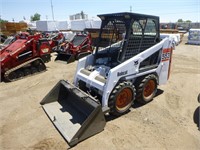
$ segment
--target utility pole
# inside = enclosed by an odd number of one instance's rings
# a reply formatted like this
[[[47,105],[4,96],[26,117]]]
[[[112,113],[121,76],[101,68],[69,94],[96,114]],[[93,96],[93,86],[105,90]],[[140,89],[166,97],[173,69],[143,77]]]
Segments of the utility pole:
[[[53,21],[55,21],[54,18],[54,14],[53,7],[52,0],[51,1],[51,8]]]
[[[58,30],[55,22],[54,15],[53,7],[52,0],[51,0],[51,4],[52,16],[54,24],[55,30],[59,31]]]
[[[132,6],[130,6],[130,12],[132,12]]]

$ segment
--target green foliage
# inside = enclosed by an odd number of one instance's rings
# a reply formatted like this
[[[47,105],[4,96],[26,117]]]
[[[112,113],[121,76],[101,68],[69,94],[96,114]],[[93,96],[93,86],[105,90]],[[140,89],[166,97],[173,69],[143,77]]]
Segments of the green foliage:
[[[36,21],[40,20],[40,17],[41,15],[37,13],[35,13],[34,16],[31,16],[31,21]]]
[[[176,22],[181,23],[191,23],[193,21],[188,20],[184,21],[183,19],[178,19],[178,21]]]
[[[177,23],[178,22],[183,22],[183,19],[178,19]]]
[[[0,23],[2,23],[9,22],[7,20],[0,19]]]
[[[193,21],[187,20],[186,21],[186,22],[191,23]]]

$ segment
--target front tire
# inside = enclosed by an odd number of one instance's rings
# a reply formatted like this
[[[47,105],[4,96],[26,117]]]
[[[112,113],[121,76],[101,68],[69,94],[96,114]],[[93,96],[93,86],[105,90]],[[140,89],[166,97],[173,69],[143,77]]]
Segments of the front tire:
[[[132,105],[135,98],[135,89],[131,82],[125,81],[121,83],[120,83],[115,87],[110,95],[110,96],[109,100],[108,105],[110,109],[110,114],[116,116],[120,116],[124,114],[129,110]]]
[[[147,76],[142,80],[137,88],[137,99],[135,99],[139,102],[143,104],[145,104],[153,100],[153,98],[155,95],[157,91],[157,77],[153,74],[151,74]]]

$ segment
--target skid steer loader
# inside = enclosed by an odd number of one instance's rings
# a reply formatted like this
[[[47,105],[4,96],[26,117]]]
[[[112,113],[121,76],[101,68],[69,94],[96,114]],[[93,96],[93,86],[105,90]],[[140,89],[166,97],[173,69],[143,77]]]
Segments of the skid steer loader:
[[[160,40],[159,25],[159,18],[160,17],[133,13],[115,13],[111,14],[98,15],[102,21],[101,28],[99,35],[99,46],[101,42],[105,42],[102,31],[108,29],[113,34],[110,38],[109,45],[104,48],[97,46],[94,53],[79,60],[74,78],[73,84],[71,84],[67,81],[61,80],[57,84],[44,98],[41,102],[43,108],[53,123],[71,146],[75,145],[79,142],[102,131],[106,123],[104,116],[108,114],[118,116],[122,115],[128,112],[135,100],[145,104],[151,101],[155,95],[157,90],[157,85],[165,84],[169,77],[172,51],[171,40],[167,38]],[[117,42],[114,35],[116,32],[120,32],[123,36],[122,40]]]
[[[74,60],[79,60],[79,59],[88,55],[92,53],[93,50],[92,47],[91,35],[88,33],[78,33],[80,34],[76,34],[72,40],[73,41],[66,41],[61,44],[61,45],[56,48],[58,49],[54,51],[58,53],[58,54],[56,58],[55,57],[55,61],[57,61],[65,63],[70,63],[76,61]]]
[[[12,82],[20,79],[40,73],[46,71],[46,67],[45,63],[49,62],[51,59],[50,52],[51,48],[49,43],[47,39],[45,39],[41,38],[41,34],[30,35],[30,34],[26,32],[21,32],[23,33],[20,33],[15,41],[0,51],[0,70],[1,72],[0,81]]]

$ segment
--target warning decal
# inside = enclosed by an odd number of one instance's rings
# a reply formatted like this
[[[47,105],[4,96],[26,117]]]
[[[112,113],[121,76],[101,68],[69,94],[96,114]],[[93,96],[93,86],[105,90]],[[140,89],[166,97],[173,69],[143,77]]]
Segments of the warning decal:
[[[162,57],[162,61],[166,61],[170,60],[171,52],[171,48],[166,48],[168,49],[163,49]]]

